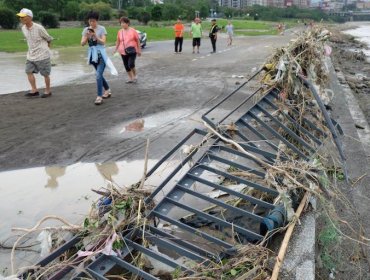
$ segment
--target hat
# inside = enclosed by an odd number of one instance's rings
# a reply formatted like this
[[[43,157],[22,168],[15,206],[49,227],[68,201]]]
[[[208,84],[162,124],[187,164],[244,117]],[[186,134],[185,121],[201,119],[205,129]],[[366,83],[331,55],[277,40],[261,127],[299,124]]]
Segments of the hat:
[[[33,14],[31,10],[24,8],[22,9],[21,9],[19,13],[16,15],[19,17],[24,17],[28,16],[32,18],[33,16]]]

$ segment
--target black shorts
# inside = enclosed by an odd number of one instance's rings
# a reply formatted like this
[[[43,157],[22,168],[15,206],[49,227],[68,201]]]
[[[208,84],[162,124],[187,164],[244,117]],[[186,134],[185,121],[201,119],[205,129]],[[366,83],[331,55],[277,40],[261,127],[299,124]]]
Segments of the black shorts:
[[[201,38],[193,38],[193,39],[192,43],[193,47],[198,46],[200,46],[201,42]]]

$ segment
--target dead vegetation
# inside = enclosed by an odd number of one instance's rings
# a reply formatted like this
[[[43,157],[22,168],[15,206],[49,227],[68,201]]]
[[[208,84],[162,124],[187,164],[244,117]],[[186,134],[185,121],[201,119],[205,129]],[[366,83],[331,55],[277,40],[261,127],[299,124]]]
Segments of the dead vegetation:
[[[332,195],[336,190],[330,189],[326,183],[325,167],[322,163],[324,155],[305,153],[311,157],[310,161],[301,160],[281,142],[279,147],[277,160],[272,164],[267,163],[260,158],[250,153],[235,141],[226,137],[217,130],[206,125],[211,135],[216,135],[236,149],[258,162],[267,175],[259,180],[267,186],[278,191],[279,195],[274,201],[275,205],[282,204],[287,212],[287,220],[284,227],[269,233],[261,244],[240,244],[234,239],[236,251],[219,262],[212,261],[206,265],[202,263],[190,265],[195,274],[189,275],[180,270],[169,272],[158,272],[157,276],[163,279],[179,279],[183,280],[198,279],[208,280],[213,279],[253,279],[257,280],[276,279],[284,256],[289,237],[284,242],[278,256],[276,265],[274,269],[268,263],[278,255],[267,248],[267,240],[275,233],[288,229],[291,233],[311,195],[323,199],[325,195]],[[153,191],[145,187],[146,169],[145,165],[143,180],[126,189],[111,185],[97,192],[103,196],[92,207],[82,226],[72,225],[57,217],[50,217],[46,219],[56,219],[64,223],[64,227],[41,228],[42,220],[33,229],[13,229],[26,232],[13,246],[12,257],[21,239],[34,231],[44,231],[46,240],[59,231],[71,231],[84,237],[76,249],[64,255],[64,259],[57,263],[52,263],[45,267],[40,267],[34,270],[30,279],[43,279],[65,267],[76,267],[78,272],[83,272],[85,266],[100,254],[113,255],[120,255],[121,251],[128,246],[122,238],[122,233],[135,229],[143,229],[154,222],[145,217],[154,206],[153,202],[145,203],[145,198]],[[298,77],[303,75],[314,83],[324,103],[329,103],[330,98],[327,87],[328,76],[324,61],[331,48],[325,44],[330,34],[328,30],[318,26],[300,35],[286,47],[278,49],[262,68],[266,71],[261,79],[266,91],[276,87],[279,91],[279,97],[276,101],[278,109],[275,113],[284,124],[287,115],[293,118],[302,126],[311,129],[303,120],[308,119],[329,136],[330,132],[326,126],[317,102],[310,91]],[[131,263],[147,271],[150,264],[143,254],[131,255]],[[257,180],[255,174],[230,168],[229,173],[242,177]],[[139,276],[128,276],[124,274],[106,276],[112,279],[139,279]],[[151,243],[144,236],[139,240],[142,246],[149,248]],[[313,146],[313,141],[298,130],[294,131]],[[234,206],[243,202],[240,200],[231,199],[226,202]],[[292,143],[299,145],[285,133],[280,133]],[[257,193],[253,195],[266,200],[272,199]],[[251,188],[243,188],[242,193],[250,194]],[[13,258],[12,263],[13,275],[17,271]],[[54,242],[53,247],[58,246],[59,242]],[[301,205],[295,213],[300,201]],[[232,125],[232,130],[238,130]],[[318,135],[324,141],[323,135]]]

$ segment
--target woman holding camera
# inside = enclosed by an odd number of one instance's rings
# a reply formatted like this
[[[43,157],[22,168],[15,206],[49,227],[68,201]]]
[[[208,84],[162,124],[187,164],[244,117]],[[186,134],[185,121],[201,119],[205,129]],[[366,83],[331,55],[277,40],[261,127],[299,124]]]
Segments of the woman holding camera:
[[[89,26],[85,28],[82,33],[81,46],[88,44],[89,47],[88,52],[88,62],[93,65],[96,71],[97,91],[97,97],[94,103],[98,105],[102,104],[104,98],[109,98],[111,94],[108,84],[103,75],[106,65],[108,58],[105,49],[106,37],[107,33],[105,27],[98,25],[99,13],[93,11],[89,12],[87,17]],[[104,95],[103,92],[103,87],[104,89]]]
[[[137,76],[136,72],[135,65],[136,56],[141,56],[141,49],[139,36],[137,32],[134,28],[130,27],[130,20],[126,17],[120,17],[120,23],[122,28],[118,31],[116,43],[116,48],[114,52],[118,51],[121,55],[123,62],[125,68],[129,78],[127,82],[128,84],[137,82]]]

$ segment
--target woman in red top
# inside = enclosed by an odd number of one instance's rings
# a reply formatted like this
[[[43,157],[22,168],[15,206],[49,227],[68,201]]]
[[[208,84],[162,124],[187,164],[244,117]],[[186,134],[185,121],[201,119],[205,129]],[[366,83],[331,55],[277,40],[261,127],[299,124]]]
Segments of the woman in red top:
[[[181,21],[181,18],[179,18],[178,17],[177,22],[174,26],[175,36],[175,53],[180,53],[182,52],[183,36],[184,30],[184,26]]]
[[[137,83],[137,77],[136,73],[135,64],[136,56],[141,56],[141,49],[139,36],[137,32],[134,28],[130,27],[130,20],[126,17],[121,17],[120,22],[122,29],[119,30],[117,35],[116,46],[114,53],[118,51],[121,55],[123,62],[125,68],[128,75],[129,79],[126,83]]]

